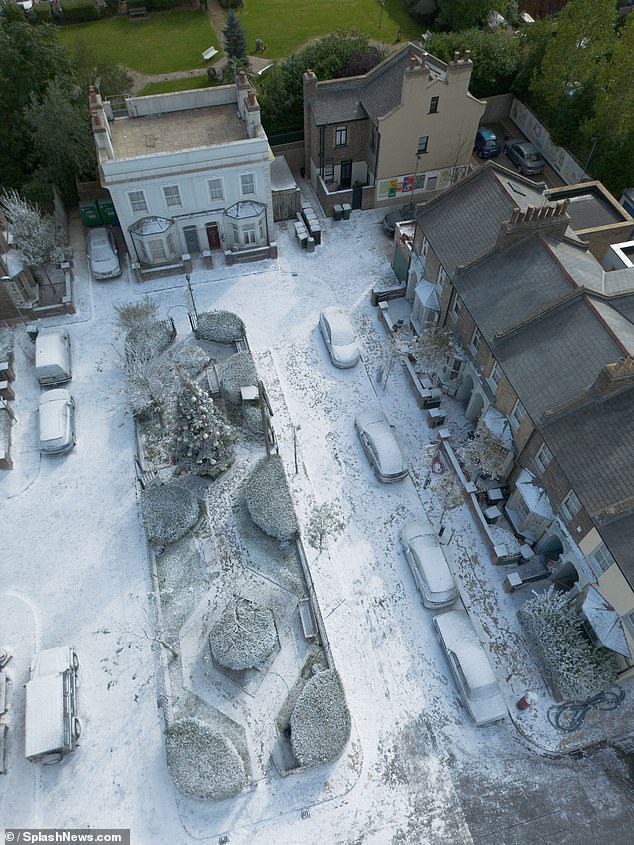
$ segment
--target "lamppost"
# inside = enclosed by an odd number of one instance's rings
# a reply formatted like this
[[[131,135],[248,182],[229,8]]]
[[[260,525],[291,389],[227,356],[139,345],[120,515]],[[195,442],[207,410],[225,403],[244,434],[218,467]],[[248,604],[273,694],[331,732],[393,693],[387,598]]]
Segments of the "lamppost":
[[[599,138],[595,137],[591,139],[593,143],[592,146],[591,150],[587,159],[584,167],[584,171],[587,171],[588,166],[598,142],[598,139]]]
[[[185,276],[189,297],[191,307],[194,315],[198,320],[198,315],[193,293],[193,290],[190,281],[191,277],[189,273],[185,275]]]

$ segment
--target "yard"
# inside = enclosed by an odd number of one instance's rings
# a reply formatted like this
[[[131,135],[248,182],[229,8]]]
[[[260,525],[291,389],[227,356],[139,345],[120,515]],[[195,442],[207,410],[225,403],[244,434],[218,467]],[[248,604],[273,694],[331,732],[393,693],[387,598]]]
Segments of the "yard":
[[[183,10],[154,13],[142,20],[119,16],[98,21],[68,26],[59,29],[59,39],[71,52],[86,44],[97,62],[108,61],[122,64],[138,72],[148,74],[168,73],[191,69],[202,65],[201,53],[210,46],[220,47],[218,39],[206,14]]]
[[[256,38],[264,41],[267,46],[264,56],[278,59],[286,56],[312,39],[324,36],[336,29],[358,28],[372,39],[386,43],[393,43],[400,29],[402,41],[420,37],[421,26],[408,15],[403,0],[386,0],[383,10],[377,0],[348,0],[344,5],[338,0],[324,0],[317,4],[310,0],[296,0],[291,4],[286,0],[249,0],[239,18],[247,34],[249,55],[254,53]]]
[[[145,96],[209,87],[208,75],[204,74],[176,79],[161,80],[148,83],[140,93],[140,96]]]

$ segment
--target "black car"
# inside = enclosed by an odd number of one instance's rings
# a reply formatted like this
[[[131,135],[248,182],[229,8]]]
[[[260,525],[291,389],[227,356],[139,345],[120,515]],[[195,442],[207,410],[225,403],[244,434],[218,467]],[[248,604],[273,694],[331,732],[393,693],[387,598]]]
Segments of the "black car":
[[[396,209],[387,213],[383,219],[382,225],[386,233],[391,236],[394,235],[396,223],[401,221],[414,219],[416,204],[412,202],[396,210]]]

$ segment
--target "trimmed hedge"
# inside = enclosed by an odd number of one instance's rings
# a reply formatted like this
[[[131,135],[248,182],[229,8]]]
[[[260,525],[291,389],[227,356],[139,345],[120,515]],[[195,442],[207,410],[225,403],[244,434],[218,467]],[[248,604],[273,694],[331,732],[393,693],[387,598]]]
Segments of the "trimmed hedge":
[[[190,531],[198,521],[200,514],[200,506],[196,498],[191,491],[182,485],[174,482],[163,484],[159,482],[155,482],[144,489],[140,495],[142,516],[148,541],[154,545],[163,546],[174,543]]]
[[[55,15],[55,22],[61,24],[68,24],[96,20],[102,17],[100,8],[96,5],[95,0],[62,0],[62,11],[61,15]]]
[[[220,665],[232,670],[239,671],[258,667],[265,662],[277,644],[277,632],[272,611],[266,607],[262,607],[246,599],[235,598],[226,608],[209,635],[210,646],[214,658]]]
[[[245,337],[245,327],[241,318],[233,312],[221,310],[215,310],[199,314],[196,329],[194,333],[196,338],[218,343],[229,344],[241,340]]]
[[[281,457],[277,455],[271,455],[260,460],[246,481],[246,502],[249,513],[254,523],[267,534],[280,540],[292,540],[298,532],[298,526]]]
[[[295,756],[303,767],[317,767],[336,760],[342,753],[349,739],[351,730],[351,719],[340,680],[336,670],[326,670],[317,674],[308,680],[296,703],[291,716],[291,742]]]

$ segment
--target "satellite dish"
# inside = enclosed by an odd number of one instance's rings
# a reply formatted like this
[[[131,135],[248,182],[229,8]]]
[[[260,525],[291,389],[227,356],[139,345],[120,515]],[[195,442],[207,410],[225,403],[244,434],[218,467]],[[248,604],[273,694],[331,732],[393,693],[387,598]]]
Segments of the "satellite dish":
[[[421,35],[422,40],[426,42],[432,35],[432,34],[429,30],[422,34]]]

